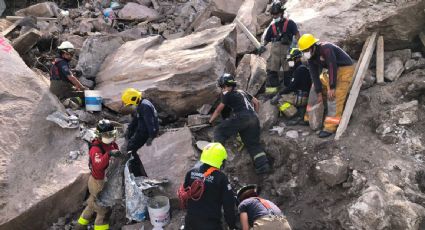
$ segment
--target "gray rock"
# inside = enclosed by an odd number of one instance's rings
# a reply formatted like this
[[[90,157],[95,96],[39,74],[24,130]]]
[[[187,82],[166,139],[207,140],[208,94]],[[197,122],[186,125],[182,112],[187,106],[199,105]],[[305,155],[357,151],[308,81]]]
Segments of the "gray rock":
[[[183,181],[186,173],[195,163],[189,159],[199,159],[192,144],[192,134],[187,127],[175,132],[168,132],[154,139],[154,140],[151,146],[145,146],[138,152],[144,154],[139,154],[148,176],[156,178],[166,178],[169,180],[169,184],[164,189],[165,195],[170,198],[172,202],[177,202],[177,196],[176,191]],[[170,166],[172,166],[172,173],[170,173]]]
[[[231,0],[233,1],[225,0],[211,0],[213,7],[212,15],[219,17],[223,22],[231,22],[235,17],[239,9],[243,3],[243,0]]]
[[[22,55],[29,51],[38,41],[41,37],[41,32],[36,29],[30,29],[29,31],[21,35],[16,39],[13,41],[12,45],[15,50],[21,55]]]
[[[108,35],[102,36],[92,36],[86,39],[80,52],[78,63],[76,68],[82,71],[84,77],[91,78],[95,78],[97,73],[98,73],[99,69],[106,57],[120,47],[124,42],[122,38],[117,36]]]
[[[417,60],[422,58],[423,57],[421,52],[413,52],[412,55],[412,59],[413,59]]]
[[[195,114],[193,115],[189,115],[188,118],[188,126],[194,126],[198,125],[207,124],[209,120],[210,116],[208,115]]]
[[[257,34],[257,11],[256,13],[257,8],[256,6],[257,0],[245,0],[241,6],[238,12],[235,20],[239,20],[254,36]],[[237,54],[240,55],[248,53],[255,51],[256,48],[239,26],[237,26]]]
[[[410,49],[404,49],[402,50],[398,50],[389,52],[385,52],[384,55],[384,63],[388,63],[389,61],[395,57],[400,58],[404,65],[404,63],[412,58],[412,53]]]
[[[414,100],[412,101],[395,106],[390,112],[391,118],[399,124],[402,125],[407,125],[415,123],[418,121],[418,113],[417,115],[418,107],[418,100]]]
[[[221,24],[221,19],[215,16],[212,16],[212,17],[204,21],[196,28],[195,27],[195,32],[199,32],[200,31],[217,27],[219,27],[223,24]]]
[[[398,57],[392,57],[387,63],[386,61],[385,70],[385,74],[384,72],[385,79],[389,80],[390,81],[394,81],[398,79],[401,75],[404,70],[404,62]]]
[[[286,137],[289,138],[293,139],[297,139],[299,136],[298,132],[296,130],[292,130],[287,132],[286,133]]]
[[[93,80],[90,80],[85,77],[80,77],[79,80],[81,83],[82,84],[87,87],[89,88],[93,88],[93,87],[95,83]]]
[[[341,160],[341,158],[337,156],[334,156],[334,157],[328,160],[324,160],[319,162],[316,164],[316,168],[317,176],[324,182],[329,186],[334,186],[340,184],[346,180],[347,179],[348,167],[347,163]]]
[[[209,104],[203,104],[205,105],[201,105],[203,106],[197,110],[199,114],[204,115],[208,115],[212,108],[213,107]]]
[[[56,3],[52,2],[44,2],[38,4],[32,5],[27,8],[22,9],[15,12],[15,15],[20,16],[26,16],[45,17],[53,17],[57,16],[59,12],[59,8]]]
[[[236,71],[236,79],[239,83],[239,87],[254,96],[257,94],[266,80],[267,76],[266,69],[266,63],[263,58],[253,54],[245,54],[240,62]]]
[[[260,122],[260,125],[263,130],[267,130],[271,128],[277,121],[278,117],[278,111],[277,107],[271,104],[269,99],[269,101],[266,102],[261,104],[259,114],[258,114]]]
[[[146,6],[131,2],[129,2],[119,11],[118,15],[120,18],[131,19],[150,20],[154,20],[159,18],[159,14],[157,11]]]
[[[418,69],[425,68],[425,58],[421,58],[423,57],[416,59],[412,59],[408,60],[405,64],[405,72],[409,72]]]

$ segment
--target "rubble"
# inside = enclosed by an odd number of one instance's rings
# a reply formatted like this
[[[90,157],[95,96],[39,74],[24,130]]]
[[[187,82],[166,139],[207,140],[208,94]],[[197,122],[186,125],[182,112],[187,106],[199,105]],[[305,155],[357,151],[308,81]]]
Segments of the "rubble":
[[[27,8],[22,9],[15,12],[15,15],[20,16],[26,16],[45,17],[54,17],[58,15],[60,11],[60,10],[56,3],[52,2],[42,2],[44,3],[39,3],[31,6]]]
[[[96,79],[97,85],[96,89],[101,90],[106,106],[116,111],[121,107],[120,92],[127,87],[134,87],[144,91],[144,95],[152,100],[156,107],[170,114],[185,115],[194,111],[204,104],[212,102],[218,95],[216,84],[216,78],[225,72],[234,72],[236,53],[234,48],[235,36],[234,24],[202,31],[182,38],[162,42],[159,36],[146,38],[128,42],[122,46],[105,60]],[[126,71],[122,71],[125,67]]]
[[[95,78],[104,60],[124,43],[123,39],[121,37],[110,35],[104,35],[100,36],[91,36],[86,39],[81,49],[79,57],[78,64],[76,68],[82,71],[84,77],[90,79]]]
[[[387,63],[386,61],[385,70],[384,76],[385,78],[386,79],[390,81],[395,81],[400,77],[404,70],[404,65],[401,59],[397,57],[392,57]]]
[[[209,104],[205,104],[203,105],[197,110],[199,114],[204,115],[208,115],[212,108],[213,107]]]
[[[198,157],[192,145],[192,134],[188,128],[184,128],[178,131],[166,133],[154,139],[152,146],[143,146],[139,152],[139,155],[142,161],[148,176],[155,175],[155,178],[166,178],[169,182],[168,186],[163,189],[167,197],[171,200],[177,201],[177,196],[176,192],[178,188],[183,181],[186,173],[194,165],[194,161],[198,161]],[[170,166],[173,166],[173,170],[170,174]]]
[[[384,63],[388,63],[391,59],[395,58],[399,58],[402,62],[403,63],[405,63],[412,58],[412,51],[409,49],[404,49],[402,50],[398,50],[387,52],[384,53]]]
[[[203,31],[204,30],[213,28],[218,27],[220,27],[222,24],[221,19],[215,16],[213,16],[208,19],[202,22],[199,26],[195,28],[195,32]]]
[[[263,103],[260,102],[261,104],[259,113],[258,114],[259,119],[262,130],[267,130],[271,128],[277,121],[279,112],[276,106],[271,104],[270,100],[267,101]]]
[[[286,136],[287,138],[296,139],[299,137],[298,131],[294,130],[293,130],[286,132]]]
[[[418,100],[414,100],[409,102],[401,104],[396,106],[390,111],[391,119],[392,120],[396,121],[399,125],[407,125],[415,123],[418,121],[418,117],[417,113],[418,109]]]
[[[245,90],[249,93],[254,96],[258,93],[261,88],[266,80],[267,76],[266,71],[266,63],[263,58],[253,54],[245,54],[239,64],[236,70],[236,74],[235,78],[239,84],[239,88]]]
[[[346,180],[347,178],[347,172],[348,168],[347,163],[343,161],[340,157],[336,156],[335,155],[332,159],[321,161],[316,164],[316,168],[317,176],[324,182],[329,186],[334,186],[340,184]]]
[[[405,72],[409,72],[417,69],[421,69],[425,68],[425,58],[419,57],[421,58],[416,59],[412,59],[408,60],[405,64]]]
[[[39,31],[36,29],[32,29],[27,32],[21,35],[16,39],[13,41],[12,45],[17,52],[22,55],[29,51],[38,41],[40,39],[41,35],[40,31]]]
[[[198,125],[207,124],[209,120],[210,116],[209,115],[195,114],[193,115],[189,115],[188,118],[188,126],[194,126]]]
[[[155,20],[159,18],[159,14],[157,11],[146,6],[131,2],[129,2],[120,10],[118,14],[119,18],[128,19],[149,20]]]

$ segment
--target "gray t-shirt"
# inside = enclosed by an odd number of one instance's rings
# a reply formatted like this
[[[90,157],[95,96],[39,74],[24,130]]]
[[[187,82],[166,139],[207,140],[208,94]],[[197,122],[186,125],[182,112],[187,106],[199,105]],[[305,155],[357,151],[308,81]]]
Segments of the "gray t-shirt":
[[[272,212],[271,212],[260,202],[259,198],[255,197],[251,197],[251,198],[246,199],[241,202],[238,207],[239,213],[246,212],[248,215],[248,219],[250,226],[253,226],[253,222],[257,219],[263,216],[266,216],[270,214],[275,215],[283,215],[282,211],[273,203],[271,201],[263,199],[264,201],[268,203],[270,207]]]

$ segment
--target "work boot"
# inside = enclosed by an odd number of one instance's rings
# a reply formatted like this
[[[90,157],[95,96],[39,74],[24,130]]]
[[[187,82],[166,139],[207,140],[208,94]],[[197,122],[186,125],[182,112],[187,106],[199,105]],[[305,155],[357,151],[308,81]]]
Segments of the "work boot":
[[[320,138],[325,138],[331,136],[333,133],[325,131],[326,130],[322,130],[321,132],[320,130],[319,137]]]
[[[254,157],[254,163],[256,174],[260,175],[262,174],[266,174],[271,172],[271,168],[268,161],[266,154],[264,152],[260,152],[262,153],[257,154],[258,157]],[[259,155],[261,156],[258,156]]]
[[[297,125],[301,123],[302,120],[303,122],[303,117],[302,117],[296,116],[298,117],[295,117],[287,122],[288,127],[289,126],[293,126]]]

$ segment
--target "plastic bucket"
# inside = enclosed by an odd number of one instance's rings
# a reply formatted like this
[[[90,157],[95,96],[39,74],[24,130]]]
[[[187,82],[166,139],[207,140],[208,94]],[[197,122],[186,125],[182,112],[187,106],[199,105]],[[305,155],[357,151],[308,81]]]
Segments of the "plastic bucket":
[[[102,109],[102,98],[99,90],[85,90],[85,97],[86,111],[101,111]]]
[[[155,230],[158,229],[162,229],[163,226],[167,225],[170,221],[170,205],[169,200],[167,197],[163,196],[156,196],[154,197],[149,199],[148,202],[148,210],[151,222],[151,223],[154,227]]]

